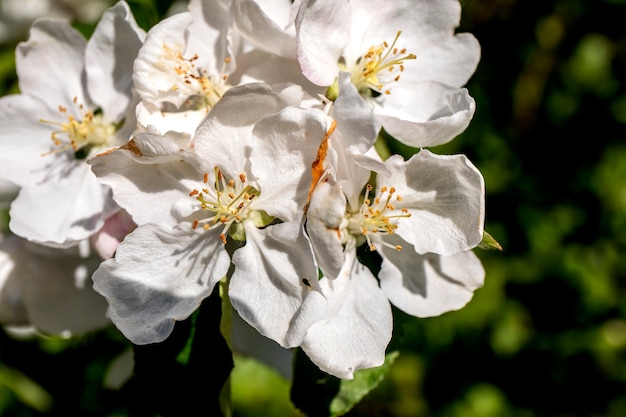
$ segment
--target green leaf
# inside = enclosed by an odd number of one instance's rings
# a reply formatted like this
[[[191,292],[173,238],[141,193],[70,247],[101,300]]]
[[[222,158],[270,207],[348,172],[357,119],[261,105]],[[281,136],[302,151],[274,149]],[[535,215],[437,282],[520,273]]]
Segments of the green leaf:
[[[399,355],[399,351],[394,351],[387,354],[383,365],[375,368],[365,369],[360,370],[354,373],[354,380],[341,380],[339,391],[330,404],[330,415],[333,417],[344,415],[363,399],[366,395],[379,385],[388,373],[392,365]]]
[[[501,245],[488,233],[484,230],[482,240],[479,244],[478,247],[482,249],[489,250],[497,250],[502,251],[503,249]]]
[[[294,374],[291,392],[291,401],[299,410],[309,416],[326,416],[335,417],[343,415],[349,411],[365,397],[370,392],[379,385],[389,371],[391,366],[399,355],[398,351],[391,352],[386,355],[385,363],[379,367],[360,370],[354,373],[354,380],[342,380],[320,370],[299,347],[295,353],[294,366]]]
[[[8,390],[23,403],[31,408],[43,413],[49,411],[52,407],[53,403],[53,399],[47,391],[34,381],[15,369],[4,366],[0,363],[0,388],[4,388]]]

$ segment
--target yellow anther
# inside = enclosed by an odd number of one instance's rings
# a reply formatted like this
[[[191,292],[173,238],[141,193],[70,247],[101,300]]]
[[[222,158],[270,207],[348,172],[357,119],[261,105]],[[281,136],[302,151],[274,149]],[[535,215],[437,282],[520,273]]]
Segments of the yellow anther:
[[[214,167],[214,179],[212,187],[205,187],[200,191],[194,189],[188,194],[197,200],[200,204],[200,209],[204,211],[201,218],[193,222],[192,228],[196,229],[199,223],[203,225],[203,230],[211,230],[217,227],[224,227],[219,238],[225,243],[232,226],[241,222],[246,218],[248,211],[248,206],[258,191],[251,186],[244,184],[242,180],[246,178],[244,174],[236,176],[235,179],[226,179],[222,171],[218,167]],[[208,173],[204,173],[203,178],[203,182],[207,185],[210,181]]]

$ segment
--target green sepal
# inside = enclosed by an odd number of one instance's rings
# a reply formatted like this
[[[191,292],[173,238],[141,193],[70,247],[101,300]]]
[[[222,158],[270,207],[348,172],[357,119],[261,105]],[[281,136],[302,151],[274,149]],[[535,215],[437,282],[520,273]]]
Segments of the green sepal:
[[[333,84],[330,85],[327,89],[325,93],[325,97],[331,101],[335,101],[338,97],[339,92],[338,79],[336,79]]]
[[[479,244],[478,247],[482,249],[489,250],[497,250],[502,251],[503,249],[501,245],[488,233],[484,230],[482,240]]]

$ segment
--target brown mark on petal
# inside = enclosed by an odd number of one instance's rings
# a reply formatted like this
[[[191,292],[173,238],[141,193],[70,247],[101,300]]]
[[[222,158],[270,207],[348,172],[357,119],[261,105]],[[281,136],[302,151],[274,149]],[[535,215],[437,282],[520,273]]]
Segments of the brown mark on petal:
[[[330,127],[322,140],[317,152],[316,158],[312,164],[312,179],[308,195],[307,202],[305,206],[304,211],[306,213],[308,209],[313,191],[324,173],[325,172],[324,163],[328,149],[328,142],[329,138],[335,130],[336,126],[336,121],[332,119],[332,123]]]
[[[128,150],[138,156],[143,156],[140,150],[133,139],[131,139],[125,144],[118,149]]]

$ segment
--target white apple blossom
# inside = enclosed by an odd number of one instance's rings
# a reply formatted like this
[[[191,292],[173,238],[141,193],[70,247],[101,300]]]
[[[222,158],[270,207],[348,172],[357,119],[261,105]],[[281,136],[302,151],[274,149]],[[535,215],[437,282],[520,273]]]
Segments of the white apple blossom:
[[[163,111],[180,111],[204,109],[209,110],[230,86],[228,78],[234,67],[234,52],[237,42],[231,35],[231,25],[229,0],[218,0],[210,2],[193,0],[189,2],[188,11],[177,13],[162,20],[149,30],[144,44],[137,55],[132,74],[137,91],[141,98],[157,106]]]
[[[328,316],[310,325],[302,344],[303,350],[322,370],[342,378],[351,379],[355,370],[381,365],[384,361],[384,353],[392,335],[391,303],[407,313],[419,317],[430,317],[463,307],[472,298],[474,290],[481,286],[484,278],[482,264],[470,250],[479,243],[482,229],[482,176],[463,156],[437,156],[423,150],[405,163],[401,157],[388,159],[385,164],[391,175],[377,174],[377,182],[390,185],[381,186],[376,196],[370,194],[373,190],[368,184],[362,200],[356,194],[346,195],[341,187],[329,177],[323,178],[313,192],[307,216],[307,231],[323,274],[319,283],[328,301]],[[357,256],[357,248],[362,245],[372,251],[376,250],[383,260],[377,278]]]
[[[88,41],[66,21],[42,18],[32,25],[29,40],[18,45],[16,63],[21,93],[0,98],[0,146],[0,177],[20,186],[20,192],[12,204],[10,227],[14,233],[33,241],[56,246],[70,246],[89,237],[101,228],[106,218],[118,209],[110,197],[110,190],[99,183],[85,162],[88,156],[99,149],[124,143],[135,128],[134,103],[130,73],[133,61],[145,34],[137,25],[127,4],[122,1],[106,11]]]
[[[418,285],[410,283],[412,274],[420,269],[408,268],[440,256],[442,260],[475,248],[482,239],[484,216],[484,183],[479,171],[462,155],[436,155],[426,150],[422,150],[406,161],[396,154],[384,162],[387,173],[379,173],[375,176],[376,188],[367,183],[370,175],[363,175],[366,171],[355,168],[355,184],[350,195],[330,176],[322,179],[313,192],[307,216],[307,229],[324,275],[332,278],[338,276],[337,267],[345,263],[345,252],[364,245],[372,251],[376,250],[383,259],[383,268],[379,274],[382,283],[387,272],[404,274],[403,281],[409,289]],[[424,295],[423,303],[429,303],[431,294]],[[384,268],[387,262],[395,263],[396,267]],[[477,287],[470,283],[470,293]],[[469,273],[468,277],[472,282],[475,278]],[[453,277],[461,284],[460,277]],[[455,305],[449,309],[455,309],[461,306]],[[399,265],[406,266],[396,271]]]
[[[126,145],[116,150],[103,152],[92,159],[93,169],[102,182],[112,187],[116,201],[129,212],[138,226],[119,246],[114,258],[103,263],[93,277],[95,289],[108,299],[110,318],[130,340],[139,344],[162,341],[169,336],[175,321],[187,318],[211,292],[218,281],[229,275],[229,299],[240,316],[264,335],[287,347],[299,345],[309,324],[325,313],[325,301],[317,284],[317,269],[301,222],[311,182],[310,167],[328,127],[328,117],[320,110],[294,107],[303,99],[302,90],[294,85],[275,93],[266,85],[253,83],[231,88],[213,107],[193,137],[193,147],[181,146],[169,138],[140,132]],[[230,273],[231,258],[234,269]]]
[[[398,140],[415,147],[432,146],[447,142],[466,129],[474,113],[476,103],[463,86],[475,70],[480,56],[480,48],[476,39],[469,33],[454,34],[460,20],[460,3],[456,0],[391,1],[377,0],[303,0],[296,18],[297,53],[304,75],[315,84],[329,88],[327,95],[333,100],[336,96],[336,81],[340,71],[348,72],[353,83],[364,99],[371,105],[386,131]]]
[[[185,12],[177,13],[163,20],[151,28],[135,62],[133,76],[137,90],[143,101],[138,118],[141,125],[146,126],[156,119],[171,119],[166,124],[174,125],[180,121],[184,122],[176,131],[189,132],[196,127],[226,91],[234,86],[252,82],[263,82],[276,86],[294,83],[310,85],[309,81],[302,75],[295,53],[295,38],[291,36],[292,53],[285,56],[280,56],[259,47],[259,39],[243,38],[239,28],[235,26],[234,15],[242,19],[242,13],[256,12],[244,19],[251,26],[255,19],[265,16],[255,2],[246,3],[248,7],[230,0],[207,1],[203,0],[191,0]],[[265,38],[271,45],[283,42],[268,32]],[[272,10],[281,8],[266,4]]]
[[[320,149],[321,160],[314,167],[317,181],[307,209],[306,229],[323,276],[319,283],[328,301],[328,316],[310,326],[301,347],[321,369],[338,377],[351,379],[355,370],[381,365],[392,333],[392,318],[390,302],[407,313],[422,317],[437,315],[464,306],[471,298],[474,290],[481,285],[484,274],[481,264],[471,251],[481,240],[484,216],[484,183],[479,171],[463,156],[437,156],[424,149],[406,161],[396,154],[383,162],[372,150],[379,126],[371,114],[372,110],[363,103],[346,73],[339,76],[340,93],[331,111],[336,124],[334,131]],[[382,256],[382,266],[376,277],[357,256],[357,248],[363,245]],[[375,180],[376,188],[368,184]]]

